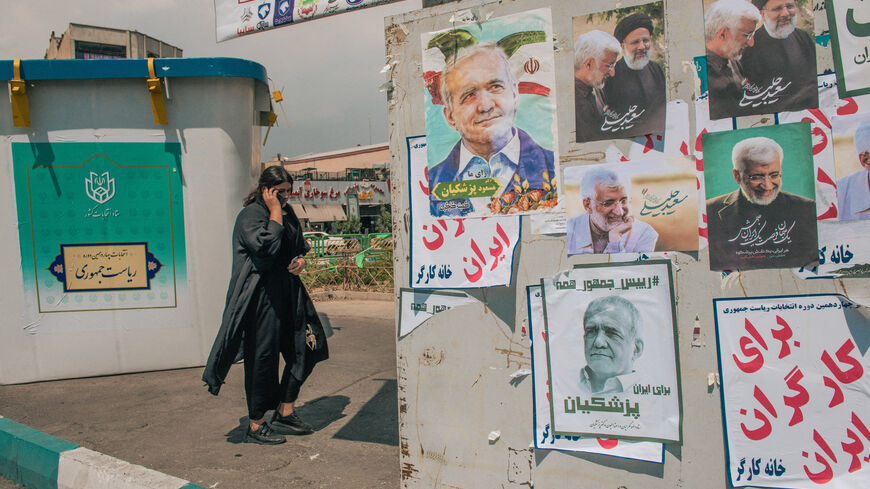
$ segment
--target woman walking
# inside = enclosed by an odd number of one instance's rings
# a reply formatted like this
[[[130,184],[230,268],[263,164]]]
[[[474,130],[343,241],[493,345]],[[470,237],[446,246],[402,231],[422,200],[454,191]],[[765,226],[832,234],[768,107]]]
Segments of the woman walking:
[[[233,255],[231,276],[221,325],[211,351],[203,376],[210,393],[217,396],[232,363],[240,358],[244,359],[244,383],[249,421],[245,441],[262,444],[279,444],[287,440],[278,431],[294,434],[310,434],[314,430],[294,412],[294,405],[302,385],[317,362],[329,357],[324,331],[310,298],[299,277],[305,263],[303,256],[310,249],[303,237],[300,222],[287,202],[292,189],[292,178],[282,166],[270,166],[262,172],[256,189],[249,194],[236,220],[232,236]],[[285,364],[280,382],[278,378],[279,354],[283,357]],[[265,420],[266,411],[275,409],[270,422]]]

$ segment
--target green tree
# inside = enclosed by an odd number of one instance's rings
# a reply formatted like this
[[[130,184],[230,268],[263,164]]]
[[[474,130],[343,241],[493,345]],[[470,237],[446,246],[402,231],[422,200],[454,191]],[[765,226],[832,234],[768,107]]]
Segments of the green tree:
[[[333,225],[339,234],[358,234],[361,229],[361,223],[359,218],[355,216],[350,216],[347,220],[343,221],[333,221]]]
[[[380,206],[380,211],[377,217],[374,222],[374,228],[375,232],[380,233],[385,233],[392,232],[392,217],[391,212],[388,205],[384,204]]]

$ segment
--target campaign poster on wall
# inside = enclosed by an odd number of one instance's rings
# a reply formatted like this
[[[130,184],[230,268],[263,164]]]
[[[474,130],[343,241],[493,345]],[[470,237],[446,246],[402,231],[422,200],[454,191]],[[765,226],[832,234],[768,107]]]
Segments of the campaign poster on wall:
[[[398,337],[402,338],[413,331],[424,322],[437,314],[455,307],[476,302],[477,300],[468,296],[463,293],[401,288],[400,293],[400,319]]]
[[[814,13],[812,8],[800,8],[797,0],[704,0],[704,21],[710,115],[712,119],[800,110],[818,107],[818,93],[816,89],[817,72],[814,34]]]
[[[734,129],[734,119],[722,119],[712,120],[709,115],[708,92],[704,92],[694,101],[695,123],[695,131],[696,137],[693,151],[696,167],[696,175],[698,179],[698,188],[701,196],[706,196],[704,174],[704,157],[703,138],[705,134],[713,132],[728,131]],[[699,250],[708,246],[708,230],[706,208],[706,202],[704,198],[698,198],[699,208],[698,224],[699,232]],[[697,67],[699,58],[695,58]]]
[[[409,190],[411,222],[409,232],[411,247],[409,284],[411,288],[476,288],[511,284],[514,250],[520,239],[520,218],[516,216],[502,216],[485,219],[441,219],[433,217],[429,212],[429,200],[428,169],[426,165],[427,140],[425,136],[407,137],[410,185]]]
[[[583,142],[606,139],[627,138],[663,132],[665,128],[667,90],[665,48],[666,44],[663,1],[593,13],[573,18],[574,61],[573,68],[576,142]]]
[[[870,268],[870,240],[865,238],[870,235],[870,220],[859,219],[839,220],[837,173],[834,154],[834,136],[831,123],[841,117],[859,117],[870,109],[870,95],[861,95],[842,99],[838,96],[836,76],[832,73],[818,76],[819,109],[783,113],[778,116],[780,124],[802,121],[809,121],[813,138],[812,152],[815,170],[816,204],[819,246],[817,266],[794,269],[801,278],[817,278],[837,276],[865,276]]]
[[[680,155],[687,156],[690,152],[689,144],[690,138],[689,106],[684,100],[673,100],[667,103],[666,114],[666,127],[664,133],[647,134],[641,137],[634,138],[630,144],[628,154],[624,154],[613,145],[606,150],[603,162],[624,162],[662,153],[667,156]],[[530,216],[530,227],[533,234],[566,235],[566,219],[564,209],[559,212],[552,214],[538,214]]]
[[[422,64],[428,150],[428,172],[431,212],[434,217],[483,217],[505,214],[529,214],[552,211],[558,202],[557,180],[559,161],[556,142],[555,83],[552,23],[550,9],[538,9],[521,13],[463,25],[422,35]]]
[[[832,123],[834,158],[837,192],[837,207],[839,220],[844,221],[863,219],[870,219],[870,113],[865,112],[858,114],[832,117]]]
[[[710,263],[711,270],[734,270],[800,267],[817,261],[818,241],[817,237],[815,191],[812,152],[812,139],[808,121],[707,134],[703,134],[704,168]]]
[[[544,302],[551,428],[555,435],[609,437],[658,442],[682,442],[682,409],[671,262],[667,260],[650,260],[636,263],[605,263],[582,265],[541,282]]]
[[[870,368],[870,315],[865,307],[857,305],[841,295],[808,295],[714,300],[727,460],[727,472],[732,487],[750,486],[802,489],[822,487],[834,489],[870,487],[870,377],[867,373]]]
[[[870,11],[864,0],[827,0],[825,4],[831,36],[832,47],[838,90],[840,98],[865,94],[870,94]]]
[[[615,438],[603,438],[557,435],[552,432],[549,407],[549,390],[547,386],[547,368],[546,345],[547,337],[544,331],[544,314],[541,285],[535,285],[526,287],[529,322],[529,334],[530,338],[533,382],[533,405],[535,449],[572,451],[594,453],[658,463],[663,463],[664,452],[662,443],[622,440]]]
[[[661,154],[648,153],[644,158],[624,162],[570,167],[564,170],[564,182],[567,224],[567,254],[614,253],[648,253],[658,251],[697,251],[698,245],[697,209],[698,193],[694,164],[690,157],[680,156],[665,157]]]
[[[33,308],[40,313],[178,307],[178,290],[186,287],[186,263],[181,176],[181,149],[179,143],[16,143],[11,146],[25,297],[33,301]]]

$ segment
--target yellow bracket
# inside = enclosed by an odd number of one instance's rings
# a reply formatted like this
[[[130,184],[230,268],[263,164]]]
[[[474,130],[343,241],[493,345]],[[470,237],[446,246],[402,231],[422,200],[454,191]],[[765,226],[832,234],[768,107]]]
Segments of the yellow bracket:
[[[265,146],[267,140],[272,126],[274,125],[278,118],[276,113],[271,111],[268,115],[269,127],[268,125],[267,131],[264,138],[263,145]]]
[[[10,100],[13,122],[13,127],[30,127],[30,122],[29,103],[26,91],[25,81],[20,77],[20,59],[15,59],[13,63],[13,80],[9,80],[10,90]]]
[[[168,121],[163,93],[162,81],[156,75],[154,67],[154,58],[147,58],[149,77],[146,81],[150,96],[153,115],[155,124],[168,124]]]

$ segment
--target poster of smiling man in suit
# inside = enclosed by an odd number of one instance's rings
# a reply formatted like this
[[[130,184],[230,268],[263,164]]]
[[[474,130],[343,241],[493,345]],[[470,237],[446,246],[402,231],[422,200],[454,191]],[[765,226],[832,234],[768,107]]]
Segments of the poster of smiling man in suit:
[[[503,214],[526,214],[551,211],[557,204],[557,171],[555,102],[551,19],[549,9],[541,9],[425,34],[422,39],[428,157],[428,172],[431,214],[436,217],[451,216],[482,217]]]

